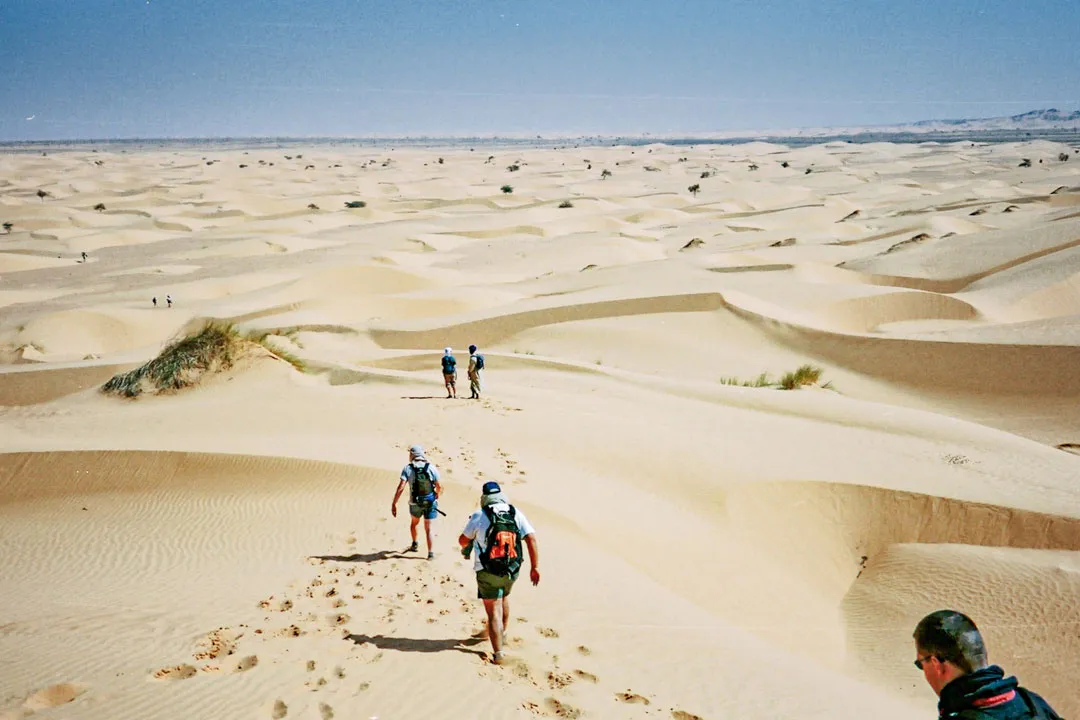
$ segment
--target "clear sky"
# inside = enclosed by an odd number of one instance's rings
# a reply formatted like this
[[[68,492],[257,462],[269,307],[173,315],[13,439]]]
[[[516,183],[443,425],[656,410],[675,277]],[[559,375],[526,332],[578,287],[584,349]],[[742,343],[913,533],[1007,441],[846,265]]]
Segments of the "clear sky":
[[[445,0],[0,0],[0,140],[141,137],[432,135],[472,133],[526,133],[635,134],[879,124],[937,118],[990,117],[1050,107],[1080,109],[1080,0]]]

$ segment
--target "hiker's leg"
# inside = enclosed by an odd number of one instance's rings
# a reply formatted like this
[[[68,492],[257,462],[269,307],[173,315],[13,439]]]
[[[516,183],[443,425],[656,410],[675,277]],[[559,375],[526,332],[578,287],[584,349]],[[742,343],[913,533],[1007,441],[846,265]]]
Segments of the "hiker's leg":
[[[432,520],[425,518],[424,523],[427,546],[429,553],[433,552],[432,527]]]
[[[498,599],[483,599],[484,607],[487,615],[488,631],[489,640],[492,646],[493,652],[497,655],[502,652],[502,639],[503,635],[502,622],[501,618],[497,612],[500,608]]]
[[[502,599],[501,608],[501,641],[505,645],[506,635],[510,618],[510,612],[509,599],[508,595],[504,595]]]
[[[411,516],[410,531],[412,543],[415,544],[417,543],[418,525],[420,518],[416,516]]]

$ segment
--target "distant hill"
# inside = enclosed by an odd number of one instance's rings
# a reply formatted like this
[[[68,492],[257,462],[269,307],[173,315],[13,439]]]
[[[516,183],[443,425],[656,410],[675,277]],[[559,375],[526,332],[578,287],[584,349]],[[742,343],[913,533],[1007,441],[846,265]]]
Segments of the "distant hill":
[[[1016,115],[986,118],[926,120],[908,123],[874,126],[819,127],[763,133],[759,136],[774,136],[813,137],[842,135],[849,136],[871,134],[935,134],[995,132],[1014,132],[1060,130],[1080,131],[1080,111],[1066,112],[1051,108],[1031,111]]]
[[[911,132],[928,131],[973,130],[1009,130],[1080,129],[1080,111],[1064,112],[1054,109],[1045,109],[1032,111],[1012,116],[976,119],[938,120],[926,120],[913,123],[908,126],[894,126],[898,128],[910,128]]]

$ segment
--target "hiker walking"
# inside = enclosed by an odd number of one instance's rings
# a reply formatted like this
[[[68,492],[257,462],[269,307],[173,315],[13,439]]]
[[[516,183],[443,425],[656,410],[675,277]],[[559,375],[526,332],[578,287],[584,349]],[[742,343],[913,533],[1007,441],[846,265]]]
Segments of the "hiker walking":
[[[506,630],[510,617],[509,596],[522,564],[522,543],[528,548],[530,563],[530,578],[533,586],[540,582],[538,547],[535,532],[524,513],[511,504],[496,481],[483,484],[479,510],[470,517],[459,538],[464,558],[473,555],[479,597],[483,602],[487,618],[487,633],[492,646],[494,664],[502,664]]]
[[[456,398],[456,379],[457,375],[456,366],[456,359],[452,353],[452,348],[448,347],[444,349],[444,354],[441,360],[442,370],[444,381],[448,394],[447,398]]]
[[[84,264],[87,260],[87,254],[85,251],[81,252],[81,257]]]
[[[152,303],[155,308],[157,307],[157,300],[156,296],[152,298]]]
[[[418,552],[417,529],[419,522],[423,518],[429,560],[434,559],[431,522],[438,516],[437,500],[441,492],[440,476],[436,468],[425,458],[423,447],[414,444],[409,450],[409,462],[402,470],[399,483],[392,502],[391,512],[393,516],[397,517],[397,503],[407,483],[410,488],[409,510],[411,518],[410,529],[412,542],[407,551]]]
[[[478,354],[476,345],[470,345],[469,348],[470,355],[468,369],[468,375],[470,382],[471,399],[480,399],[481,385],[481,373],[484,369],[484,355]]]
[[[1062,720],[1041,696],[1020,687],[1015,677],[1005,677],[1002,667],[988,664],[988,654],[981,634],[972,620],[964,614],[949,610],[941,610],[926,616],[918,624],[914,632],[916,655],[915,665],[922,671],[927,682],[939,697],[939,717],[961,720]]]
[[[171,295],[166,295],[166,300],[168,308],[171,308],[172,306],[173,301],[172,300]]]

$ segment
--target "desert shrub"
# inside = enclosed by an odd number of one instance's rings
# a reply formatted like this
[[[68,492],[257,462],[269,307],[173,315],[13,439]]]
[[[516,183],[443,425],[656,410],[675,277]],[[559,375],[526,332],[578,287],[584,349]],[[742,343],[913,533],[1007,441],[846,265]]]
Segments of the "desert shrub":
[[[113,376],[102,388],[103,392],[131,398],[136,397],[146,390],[161,391],[178,390],[195,384],[204,373],[228,369],[236,357],[240,340],[240,336],[232,325],[210,322],[197,332],[168,345],[151,361],[131,371]]]
[[[794,371],[784,374],[781,378],[779,384],[782,389],[789,390],[797,389],[808,385],[812,385],[817,383],[821,376],[822,372],[821,368],[815,367],[807,364],[801,366]]]

